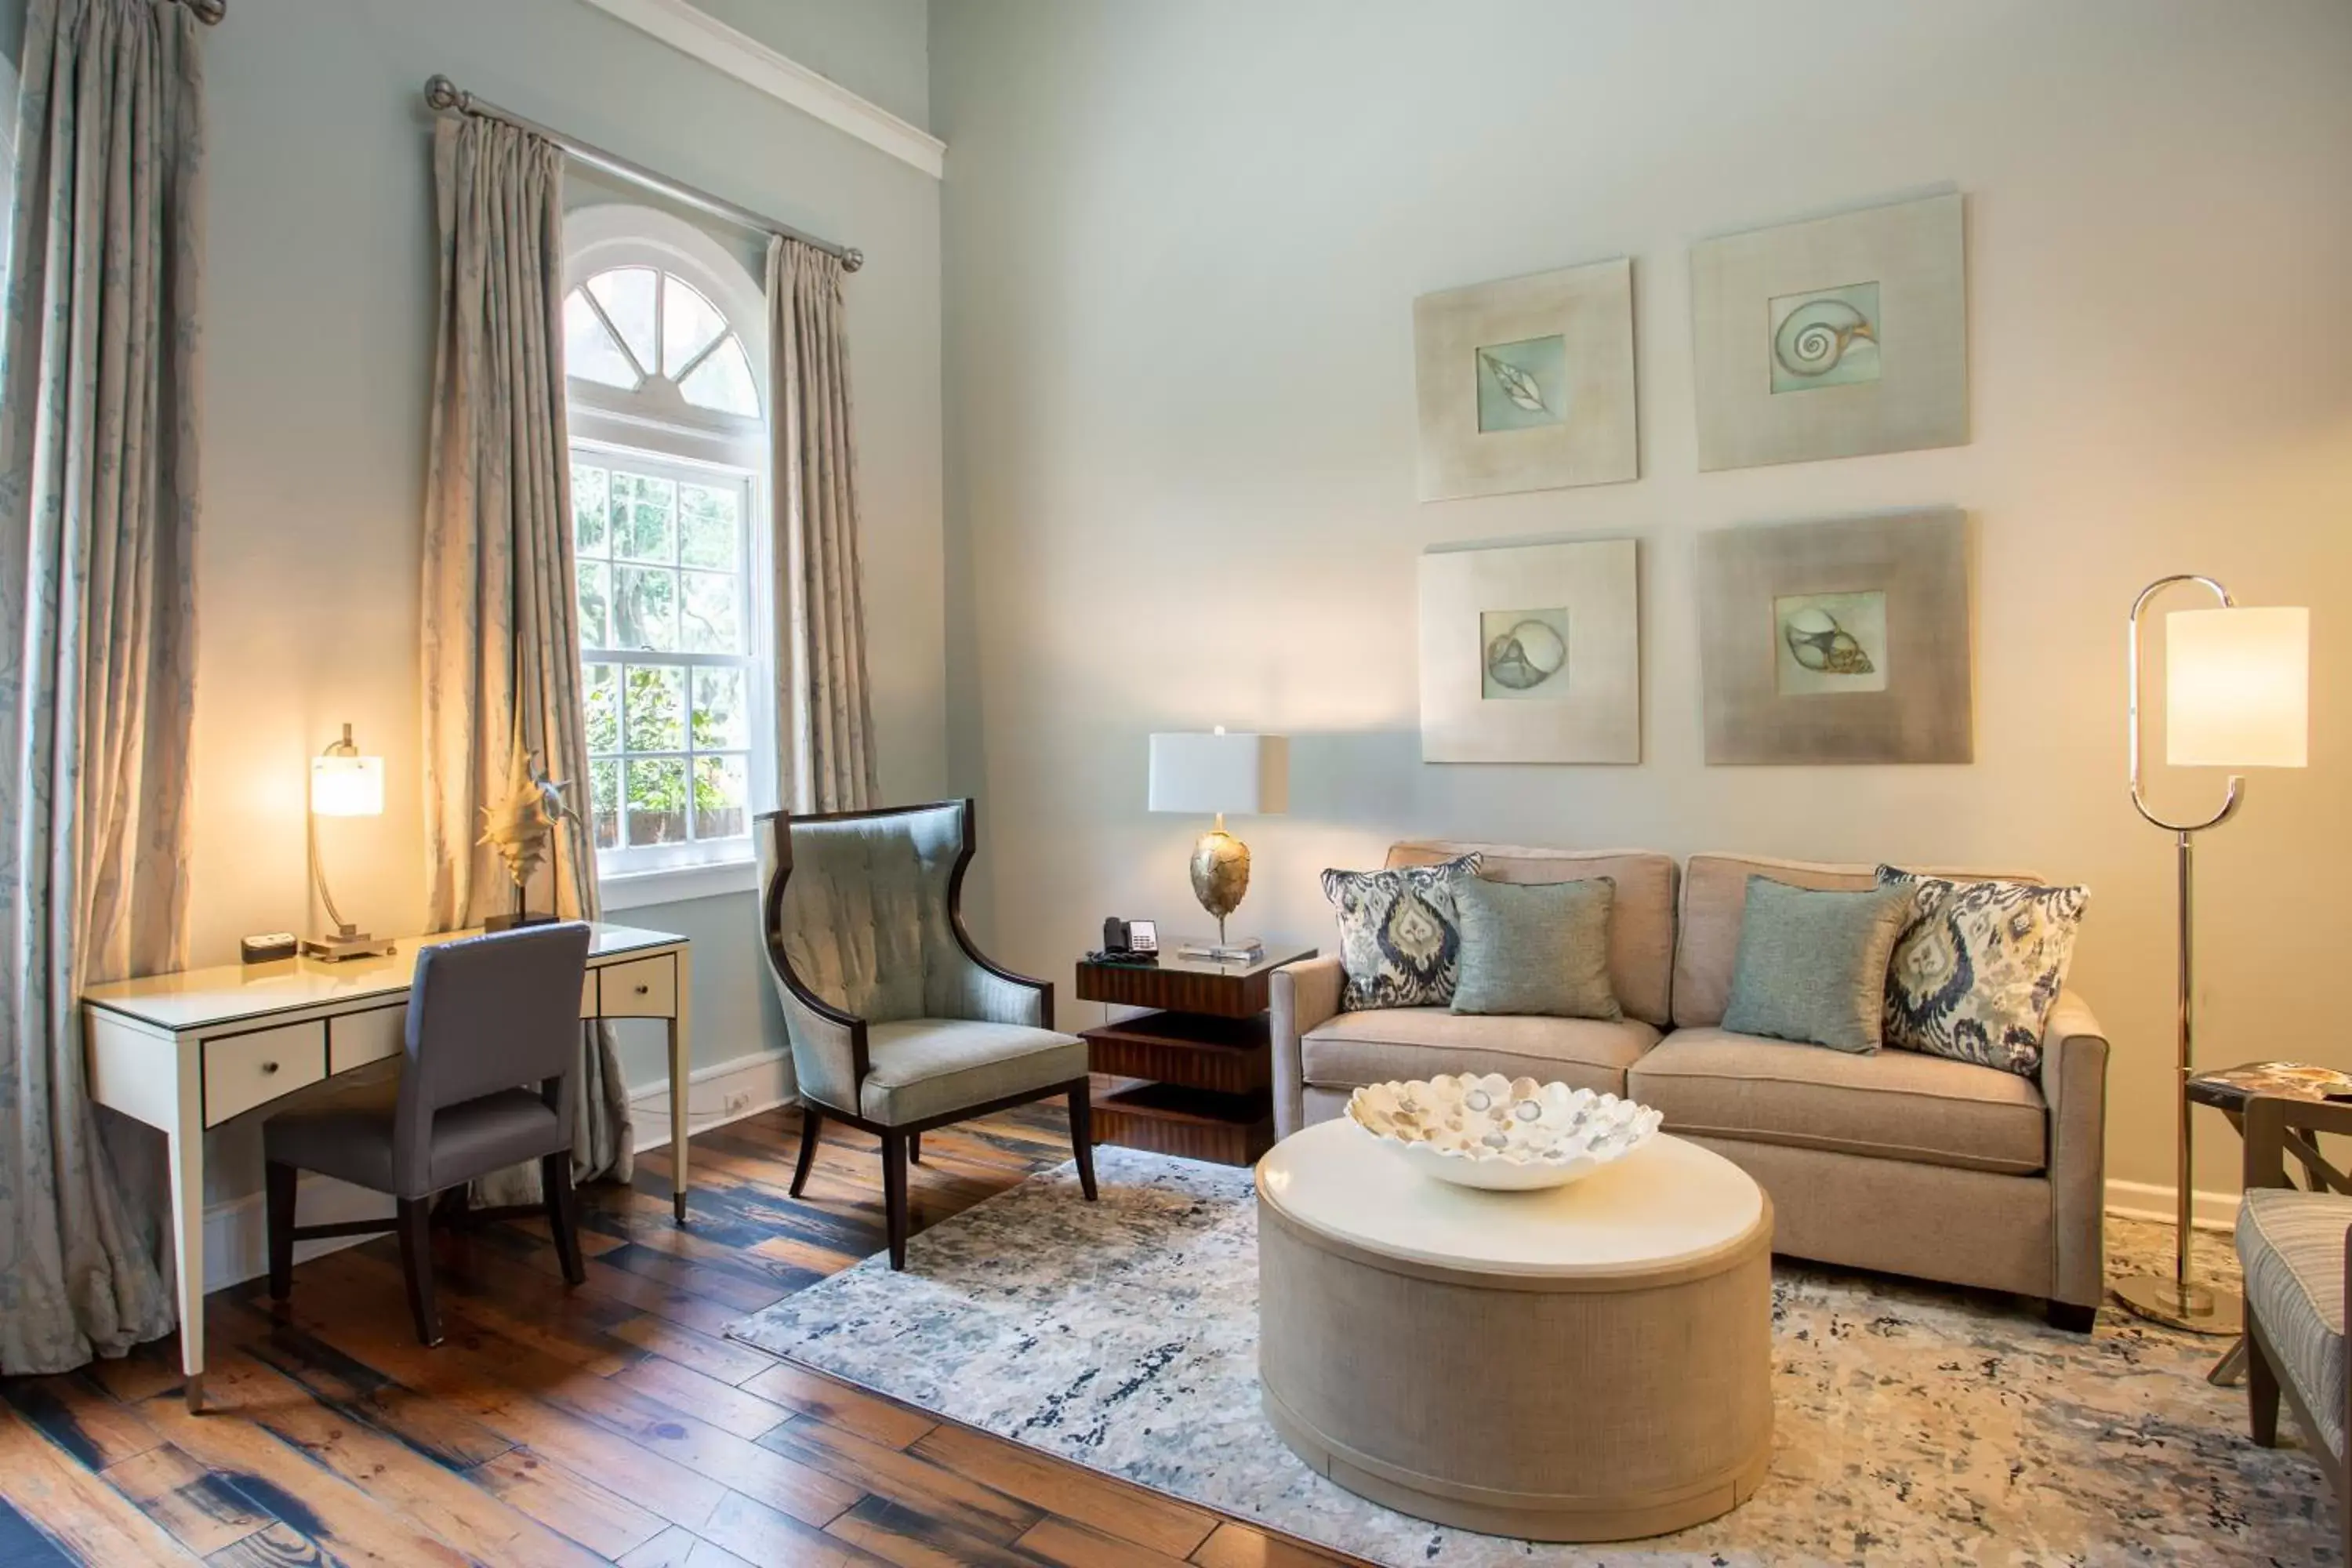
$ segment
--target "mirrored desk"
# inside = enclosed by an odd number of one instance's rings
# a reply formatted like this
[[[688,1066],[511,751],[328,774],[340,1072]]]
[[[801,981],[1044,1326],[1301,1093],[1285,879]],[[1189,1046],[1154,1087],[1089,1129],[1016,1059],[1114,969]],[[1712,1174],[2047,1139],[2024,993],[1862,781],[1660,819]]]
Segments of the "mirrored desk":
[[[399,938],[394,954],[330,963],[305,957],[183,972],[93,986],[81,996],[91,1099],[165,1132],[168,1141],[181,1342],[189,1409],[201,1409],[204,1353],[204,1132],[313,1084],[404,1051],[408,996],[419,949],[478,931]],[[667,1024],[675,1218],[682,1224],[686,1211],[691,965],[688,942],[683,936],[617,925],[595,924],[581,999],[582,1019],[656,1019]]]

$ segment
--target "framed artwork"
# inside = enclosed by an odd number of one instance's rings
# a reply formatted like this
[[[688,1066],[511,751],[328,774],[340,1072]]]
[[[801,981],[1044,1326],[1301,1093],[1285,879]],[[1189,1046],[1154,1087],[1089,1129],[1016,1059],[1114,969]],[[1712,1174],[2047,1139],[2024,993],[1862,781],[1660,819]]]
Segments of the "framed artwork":
[[[1957,509],[1936,510],[1793,525],[1740,527],[1699,534],[1696,553],[1703,662],[1706,754],[1709,764],[1967,763],[1972,760],[1971,608],[1966,521]]]
[[[1701,242],[1691,249],[1693,322],[1700,469],[1709,470],[1966,444],[1968,437],[1963,199],[1956,193]]]
[[[1414,301],[1420,498],[1426,500],[1631,480],[1638,477],[1630,260],[1621,259],[1421,296]]]
[[[1629,539],[1431,551],[1419,559],[1422,753],[1424,762],[1571,763],[1637,763],[1641,758],[1637,546]]]

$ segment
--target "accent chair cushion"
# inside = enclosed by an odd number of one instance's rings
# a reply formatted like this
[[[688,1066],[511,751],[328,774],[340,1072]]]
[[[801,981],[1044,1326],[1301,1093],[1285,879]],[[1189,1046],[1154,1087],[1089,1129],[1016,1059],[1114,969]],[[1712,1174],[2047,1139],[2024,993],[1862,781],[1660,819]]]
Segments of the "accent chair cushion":
[[[2352,1197],[2282,1188],[2252,1188],[2244,1193],[2235,1228],[2236,1248],[2242,1265],[2247,1304],[2281,1363],[2275,1370],[2291,1384],[2320,1429],[2319,1435],[2336,1457],[2344,1454],[2347,1362],[2345,1280],[2347,1232],[2352,1226]]]
[[[1610,986],[1608,934],[1615,884],[1606,877],[1540,885],[1516,885],[1469,877],[1454,884],[1461,943],[1458,977],[1451,1005],[1454,1013],[1553,1016],[1615,1021],[1624,1015]]]
[[[1301,1072],[1307,1085],[1343,1090],[1376,1082],[1428,1079],[1439,1073],[1495,1073],[1623,1095],[1628,1068],[1657,1043],[1658,1030],[1639,1020],[1609,1021],[1531,1016],[1468,1016],[1436,1008],[1361,1010],[1339,1014],[1300,1039]]]
[[[400,1192],[394,1176],[394,1135],[402,1063],[395,1060],[335,1079],[266,1119],[263,1133],[266,1158],[399,1197],[420,1197],[572,1146],[572,1132],[538,1094],[520,1088],[505,1089],[439,1110],[434,1116],[428,1183],[414,1192]]]
[[[1910,889],[1916,901],[1898,939],[1885,985],[1885,1041],[1889,1046],[1986,1065],[2030,1077],[2038,1074],[2047,1021],[2063,985],[2089,892],[2083,886],[2049,887],[2003,880],[1956,880],[1879,867],[1880,885]]]
[[[1875,1052],[1881,1043],[1889,959],[1912,906],[1911,889],[1895,886],[1852,892],[1805,889],[1753,874],[1748,881],[1738,953],[1722,1026],[1731,1032],[1814,1044],[1846,1052]]]
[[[1458,972],[1459,935],[1454,889],[1456,880],[1476,876],[1480,857],[1472,854],[1431,866],[1359,872],[1328,869],[1322,873],[1322,889],[1337,912],[1345,981],[1340,1005],[1351,1009],[1442,1005],[1451,1001]]]
[[[2047,1163],[2047,1106],[2033,1081],[1992,1068],[1911,1053],[1843,1054],[1708,1027],[1677,1031],[1633,1064],[1627,1077],[1630,1097],[1662,1111],[1668,1132],[1818,1149],[1922,1163],[2012,1174],[2037,1173]]]
[[[873,1121],[895,1127],[971,1108],[1086,1077],[1088,1050],[1083,1039],[1047,1029],[958,1019],[916,1018],[871,1026],[867,1035],[870,1071],[861,1086],[859,1113]]]
[[[1664,1027],[1671,1022],[1671,989],[1675,954],[1675,902],[1680,869],[1673,856],[1643,850],[1570,850],[1456,841],[1402,841],[1391,847],[1386,864],[1392,868],[1437,863],[1474,853],[1480,857],[1479,876],[1484,879],[1517,885],[1549,885],[1605,877],[1614,884],[1610,923],[1610,971],[1612,990],[1626,1015]]]

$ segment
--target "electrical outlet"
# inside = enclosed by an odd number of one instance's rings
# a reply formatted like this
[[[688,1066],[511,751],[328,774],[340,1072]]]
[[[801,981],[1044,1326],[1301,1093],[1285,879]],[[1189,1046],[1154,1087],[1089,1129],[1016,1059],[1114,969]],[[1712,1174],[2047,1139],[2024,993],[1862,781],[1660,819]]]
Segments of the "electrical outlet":
[[[749,1091],[738,1091],[726,1096],[722,1114],[730,1117],[740,1116],[745,1112],[750,1103],[751,1096]]]

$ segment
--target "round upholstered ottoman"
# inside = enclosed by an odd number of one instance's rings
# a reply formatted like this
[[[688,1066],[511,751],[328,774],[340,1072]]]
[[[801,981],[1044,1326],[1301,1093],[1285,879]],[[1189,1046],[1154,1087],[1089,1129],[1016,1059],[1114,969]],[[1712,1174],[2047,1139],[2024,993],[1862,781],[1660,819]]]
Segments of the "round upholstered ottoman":
[[[1542,1193],[1484,1193],[1431,1180],[1344,1118],[1286,1138],[1260,1162],[1261,1373],[1265,1413],[1306,1462],[1349,1489],[1414,1517],[1504,1536],[1547,1541],[1612,1541],[1666,1532],[1727,1512],[1752,1493],[1769,1464],[1771,1424],[1770,1203],[1753,1181],[1720,1155],[1664,1135],[1580,1182]]]

